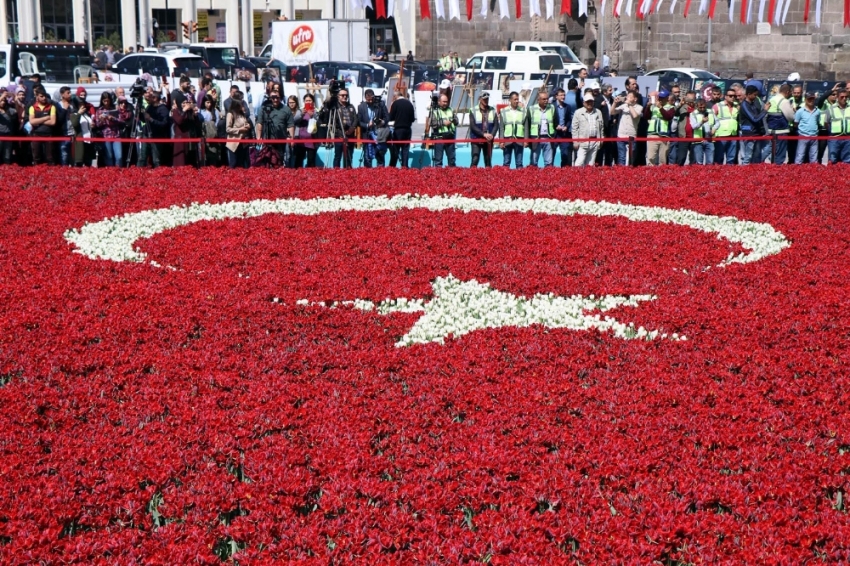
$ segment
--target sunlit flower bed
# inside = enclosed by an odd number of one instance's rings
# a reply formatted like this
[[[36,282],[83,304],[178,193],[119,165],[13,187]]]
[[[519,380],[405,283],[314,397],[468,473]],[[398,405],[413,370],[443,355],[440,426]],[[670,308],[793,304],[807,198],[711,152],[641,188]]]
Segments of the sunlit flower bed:
[[[850,526],[846,514],[850,452],[848,349],[850,337],[850,196],[834,184],[848,168],[768,167],[691,169],[546,171],[257,171],[4,169],[0,200],[0,550],[4,563],[262,563],[297,559],[309,563],[685,564],[842,562],[850,560]]]

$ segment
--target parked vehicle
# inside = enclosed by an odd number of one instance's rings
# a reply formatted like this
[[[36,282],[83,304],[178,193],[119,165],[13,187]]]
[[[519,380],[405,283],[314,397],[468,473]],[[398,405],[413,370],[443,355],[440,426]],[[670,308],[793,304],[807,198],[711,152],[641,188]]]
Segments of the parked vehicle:
[[[668,68],[654,70],[646,73],[646,76],[658,77],[660,82],[665,82],[669,83],[676,82],[689,82],[693,79],[712,80],[719,80],[722,78],[704,69],[692,68]]]
[[[544,80],[549,73],[559,74],[564,72],[564,65],[560,56],[554,53],[542,51],[531,53],[525,53],[513,51],[489,51],[476,54],[468,60],[465,66],[458,69],[455,74],[466,75],[466,82],[472,80],[476,83],[485,84],[487,89],[501,89],[503,84],[512,80]],[[474,71],[476,75],[471,78],[467,75]]]
[[[561,56],[566,71],[571,74],[577,73],[579,70],[587,68],[575,54],[567,44],[556,42],[530,41],[517,41],[511,43],[511,51],[522,52],[530,52],[545,51],[555,53]]]
[[[140,74],[147,73],[154,77],[178,77],[183,73],[192,78],[198,78],[209,67],[200,56],[178,51],[170,51],[165,53],[138,53],[125,55],[119,62],[114,65],[112,70],[100,73],[101,77],[110,82],[123,81],[134,81]]]
[[[239,57],[239,50],[236,45],[224,43],[192,43],[188,44],[174,43],[162,43],[159,50],[166,53],[182,52],[200,56],[211,69],[215,70],[218,78],[229,78],[241,74],[243,79],[248,77],[244,74],[249,72],[253,80],[258,80],[258,66],[248,59]]]

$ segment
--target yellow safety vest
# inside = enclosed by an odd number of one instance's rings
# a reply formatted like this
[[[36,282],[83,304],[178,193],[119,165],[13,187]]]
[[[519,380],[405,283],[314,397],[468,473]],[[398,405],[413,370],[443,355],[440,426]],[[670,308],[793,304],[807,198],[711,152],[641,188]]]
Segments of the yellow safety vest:
[[[473,118],[476,124],[481,125],[483,124],[483,114],[481,111],[480,107],[476,107],[473,111]],[[489,107],[487,113],[488,124],[490,125],[494,124],[496,115],[494,107]]]
[[[776,94],[769,99],[769,108],[767,112],[767,127],[770,132],[781,132],[789,130],[790,125],[780,108],[780,103],[786,99],[782,94]]]
[[[670,121],[663,118],[661,113],[661,109],[654,105],[651,109],[651,116],[648,127],[648,134],[666,137],[670,135]],[[666,104],[663,110],[669,110],[673,108],[671,104]]]
[[[708,117],[708,121],[702,124],[702,126],[698,128],[693,131],[694,139],[702,139],[704,136],[704,129],[707,128],[710,132],[716,122],[713,112],[706,110],[706,116]],[[700,114],[699,111],[695,113]]]
[[[850,134],[850,105],[846,106],[842,109],[836,104],[831,107],[828,111],[829,115],[829,134],[835,136]]]
[[[505,107],[501,113],[501,119],[504,126],[504,136],[507,138],[524,138],[524,112],[518,108],[515,110],[510,107]]]
[[[450,133],[455,133],[455,126],[453,122],[453,112],[451,108],[443,109],[438,108],[434,112],[435,116],[439,119],[441,125],[437,129],[437,134]],[[449,120],[450,122],[449,126],[442,125],[442,121]]]
[[[541,110],[538,103],[529,108],[531,127],[531,131],[532,137],[540,137],[540,125],[543,115],[545,115],[548,123],[548,136],[551,137],[554,133],[554,109],[551,104],[547,104],[546,109]],[[533,135],[536,131],[537,136]]]
[[[736,102],[731,111],[725,101],[715,105],[714,110],[719,125],[714,137],[728,137],[735,136],[738,131],[738,122],[737,120],[739,109]]]

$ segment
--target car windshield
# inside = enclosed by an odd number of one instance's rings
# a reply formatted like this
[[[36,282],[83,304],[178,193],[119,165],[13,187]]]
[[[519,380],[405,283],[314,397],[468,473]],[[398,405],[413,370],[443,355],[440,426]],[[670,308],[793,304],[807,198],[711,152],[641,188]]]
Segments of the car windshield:
[[[565,64],[581,64],[580,60],[568,46],[557,46],[553,45],[551,46],[543,46],[543,50],[559,54]]]
[[[230,67],[238,65],[238,54],[236,49],[231,47],[206,47],[207,57],[207,61],[211,67]]]
[[[174,59],[174,76],[180,76],[182,73],[192,78],[198,78],[208,67],[204,61],[204,60],[198,57],[181,57]]]

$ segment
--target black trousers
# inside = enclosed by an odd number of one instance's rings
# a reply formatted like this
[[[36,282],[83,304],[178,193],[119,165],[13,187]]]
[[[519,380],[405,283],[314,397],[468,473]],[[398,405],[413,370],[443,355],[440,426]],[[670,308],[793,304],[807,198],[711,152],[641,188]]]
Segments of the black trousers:
[[[471,148],[471,167],[478,167],[479,155],[483,152],[484,166],[488,168],[492,167],[492,156],[493,144],[488,142],[483,143],[472,143]]]
[[[403,144],[390,144],[390,167],[395,167],[400,159],[402,168],[407,168],[408,164],[410,145],[408,142]],[[412,137],[412,130],[409,128],[395,128],[393,134],[393,141],[410,141]]]

